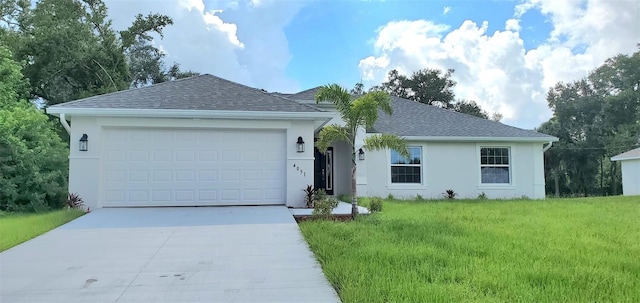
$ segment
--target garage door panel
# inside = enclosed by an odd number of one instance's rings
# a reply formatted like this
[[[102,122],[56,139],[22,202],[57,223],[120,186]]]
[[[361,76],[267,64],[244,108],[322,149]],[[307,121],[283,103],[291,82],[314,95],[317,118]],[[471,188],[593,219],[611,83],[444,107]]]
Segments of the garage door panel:
[[[257,204],[284,204],[285,176],[284,172],[286,156],[284,131],[246,130],[187,130],[165,129],[105,129],[103,137],[105,141],[103,155],[104,162],[103,195],[106,206],[230,205]]]

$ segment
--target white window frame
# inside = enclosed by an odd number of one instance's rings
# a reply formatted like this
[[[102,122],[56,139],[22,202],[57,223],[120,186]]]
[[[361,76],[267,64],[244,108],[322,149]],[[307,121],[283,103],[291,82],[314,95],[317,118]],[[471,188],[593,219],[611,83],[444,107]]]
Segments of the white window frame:
[[[409,149],[416,148],[420,150],[420,164],[393,164],[391,160],[393,150],[389,150],[388,155],[388,167],[389,177],[388,181],[390,186],[420,186],[424,184],[424,147],[420,145],[412,145],[408,146]],[[392,171],[392,167],[396,166],[415,167],[420,167],[420,182],[411,183],[407,183],[393,182]]]
[[[512,146],[498,145],[479,145],[477,150],[479,170],[478,171],[479,177],[478,181],[479,185],[485,187],[490,186],[496,186],[500,187],[507,186],[513,186],[513,165],[512,167],[513,159],[512,154],[513,150]],[[482,180],[482,169],[486,167],[504,167],[508,168],[509,178],[508,183],[484,183]],[[507,149],[508,153],[508,164],[482,164],[482,149],[486,148],[497,149]]]

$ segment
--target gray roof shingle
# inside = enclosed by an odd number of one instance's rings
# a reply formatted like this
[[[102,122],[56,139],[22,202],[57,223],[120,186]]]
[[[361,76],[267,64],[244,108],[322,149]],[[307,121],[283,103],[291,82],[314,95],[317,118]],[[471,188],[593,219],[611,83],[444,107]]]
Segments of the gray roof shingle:
[[[402,136],[443,137],[485,137],[508,138],[539,138],[543,140],[557,140],[555,137],[529,130],[525,130],[500,123],[461,113],[396,97],[392,97],[393,114],[390,116],[385,113],[381,113],[373,128],[366,131],[376,133],[390,133]]]
[[[317,92],[321,86],[320,86],[302,91],[295,94],[292,94],[286,97],[292,100],[305,101],[315,101],[315,96]]]
[[[613,161],[625,160],[640,159],[640,146],[639,148],[633,149],[629,151],[619,154],[613,157],[612,158]]]
[[[78,100],[51,106],[51,108],[90,108],[97,109],[101,108],[116,109],[164,109],[187,110],[257,111],[278,112],[321,112],[322,110],[312,106],[301,104],[285,98],[208,74],[157,84],[145,87],[125,90]]]
[[[461,113],[392,96],[393,115],[389,116],[385,113],[380,113],[379,117],[373,128],[366,131],[372,133],[389,133],[401,136],[440,137],[469,137],[522,138],[539,138],[543,140],[558,140],[555,137],[529,130],[521,129],[500,123]],[[315,100],[315,95],[320,87],[315,87],[286,97],[290,99],[300,101],[306,101]]]

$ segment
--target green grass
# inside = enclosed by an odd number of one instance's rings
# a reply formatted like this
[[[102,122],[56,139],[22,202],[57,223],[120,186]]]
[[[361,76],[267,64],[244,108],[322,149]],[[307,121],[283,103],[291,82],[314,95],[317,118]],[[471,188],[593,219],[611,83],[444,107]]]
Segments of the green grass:
[[[30,213],[26,214],[20,213],[11,214],[3,213],[0,216],[0,252],[36,237],[52,229],[70,221],[84,214],[81,210],[59,210],[45,213]]]
[[[324,271],[344,302],[495,302],[640,302],[640,200],[637,196],[600,198],[497,201],[441,201],[435,202],[385,201],[382,213],[369,216],[360,216],[355,222],[306,221],[300,224],[301,230],[322,266]]]

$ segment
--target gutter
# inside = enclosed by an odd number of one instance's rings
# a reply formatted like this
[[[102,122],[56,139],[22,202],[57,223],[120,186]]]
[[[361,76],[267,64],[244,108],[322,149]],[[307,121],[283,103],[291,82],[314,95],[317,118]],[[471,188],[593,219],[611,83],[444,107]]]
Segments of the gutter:
[[[545,138],[535,137],[478,137],[456,136],[401,136],[409,141],[424,141],[447,142],[543,142],[541,143],[548,142],[558,141],[558,139],[553,137],[550,139],[549,137]]]
[[[69,114],[71,115],[94,116],[138,117],[188,118],[250,119],[257,119],[268,120],[272,119],[303,120],[329,119],[334,117],[337,113],[324,111],[316,112],[285,112],[251,111],[213,110],[182,110],[150,109],[131,109],[91,108],[74,108],[50,107],[46,110],[48,114],[57,115]]]
[[[71,135],[71,131],[70,126],[65,118],[65,113],[60,113],[60,114],[59,118],[61,123],[69,135]]]
[[[548,144],[549,145],[544,146],[543,149],[543,153],[550,149],[552,147],[553,143],[553,141],[549,141]]]

